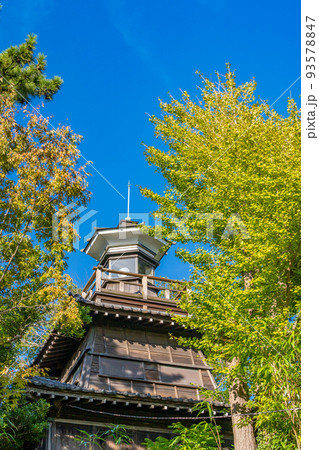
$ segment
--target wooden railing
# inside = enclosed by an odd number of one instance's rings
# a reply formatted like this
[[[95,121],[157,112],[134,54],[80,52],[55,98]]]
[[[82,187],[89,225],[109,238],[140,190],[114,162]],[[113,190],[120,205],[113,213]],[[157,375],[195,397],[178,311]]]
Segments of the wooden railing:
[[[88,299],[92,297],[95,292],[116,293],[114,292],[124,293],[134,297],[145,299],[155,299],[170,303],[175,303],[184,288],[181,282],[167,278],[113,270],[99,266],[93,268],[94,272],[83,289],[82,296],[83,297]],[[116,278],[112,278],[112,274],[121,275]]]

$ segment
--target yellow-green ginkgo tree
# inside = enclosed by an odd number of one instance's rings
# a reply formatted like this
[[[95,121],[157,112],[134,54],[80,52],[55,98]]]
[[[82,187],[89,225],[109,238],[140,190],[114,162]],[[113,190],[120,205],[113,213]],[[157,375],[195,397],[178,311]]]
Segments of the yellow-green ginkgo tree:
[[[300,448],[300,187],[300,114],[294,101],[289,98],[287,114],[281,117],[266,102],[255,99],[256,81],[236,85],[234,73],[228,68],[225,78],[217,74],[217,83],[212,82],[201,76],[200,97],[193,100],[185,90],[179,101],[171,97],[169,102],[160,102],[162,116],[150,118],[155,127],[155,135],[165,143],[166,147],[146,146],[147,161],[161,172],[167,182],[165,193],[156,193],[147,188],[142,189],[143,194],[157,203],[158,209],[156,213],[162,222],[162,227],[154,231],[181,243],[196,242],[197,249],[193,251],[182,245],[176,254],[191,265],[191,279],[187,292],[180,301],[180,307],[189,313],[187,318],[175,318],[187,327],[198,329],[202,337],[182,341],[203,350],[219,382],[219,387],[213,395],[230,403],[236,449],[291,449]]]

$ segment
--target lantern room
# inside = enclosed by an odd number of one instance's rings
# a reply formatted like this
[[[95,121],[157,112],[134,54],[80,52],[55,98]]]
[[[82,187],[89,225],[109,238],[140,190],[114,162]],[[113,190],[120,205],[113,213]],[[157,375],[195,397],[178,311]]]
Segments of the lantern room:
[[[165,253],[169,245],[167,241],[150,236],[143,231],[138,223],[126,219],[121,221],[117,228],[97,228],[94,234],[89,241],[83,251],[98,261],[99,266],[102,266],[107,269],[114,271],[123,272],[123,274],[111,272],[111,278],[117,278],[132,274],[154,275],[154,271]]]

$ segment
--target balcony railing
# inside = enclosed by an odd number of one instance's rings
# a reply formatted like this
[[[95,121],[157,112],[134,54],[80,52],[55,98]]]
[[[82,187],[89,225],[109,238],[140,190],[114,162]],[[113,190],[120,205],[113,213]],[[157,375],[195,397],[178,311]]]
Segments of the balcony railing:
[[[132,297],[144,299],[150,299],[174,304],[181,294],[184,289],[183,283],[179,281],[173,280],[167,278],[113,270],[99,266],[93,268],[94,272],[86,284],[81,295],[87,299],[91,299],[94,293],[107,293],[111,294],[120,293]],[[116,279],[113,275],[117,275]]]

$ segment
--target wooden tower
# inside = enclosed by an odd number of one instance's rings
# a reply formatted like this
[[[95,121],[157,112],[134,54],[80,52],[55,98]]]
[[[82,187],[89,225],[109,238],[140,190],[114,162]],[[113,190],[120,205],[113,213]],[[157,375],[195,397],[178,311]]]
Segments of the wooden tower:
[[[214,378],[201,353],[193,349],[179,346],[171,336],[190,335],[188,331],[174,322],[174,314],[186,314],[177,307],[175,301],[180,292],[181,286],[179,282],[155,276],[154,272],[164,254],[166,242],[147,235],[132,221],[124,220],[115,228],[98,228],[83,251],[99,261],[81,295],[73,295],[80,303],[90,308],[92,320],[82,341],[52,333],[33,363],[48,370],[48,377],[33,377],[28,386],[28,395],[33,399],[43,397],[51,403],[50,426],[46,437],[37,449],[45,450],[76,449],[80,446],[73,438],[83,430],[92,433],[114,424],[125,424],[133,439],[133,444],[122,448],[142,449],[141,444],[146,436],[153,440],[157,435],[170,436],[169,426],[173,421],[191,424],[199,420],[192,411],[193,406],[201,399],[200,388],[204,387],[213,390],[216,386]],[[224,415],[226,405],[215,401],[214,406],[217,416]],[[220,421],[226,433],[225,437],[231,439],[229,419]],[[116,448],[111,442],[105,442],[104,449]]]

